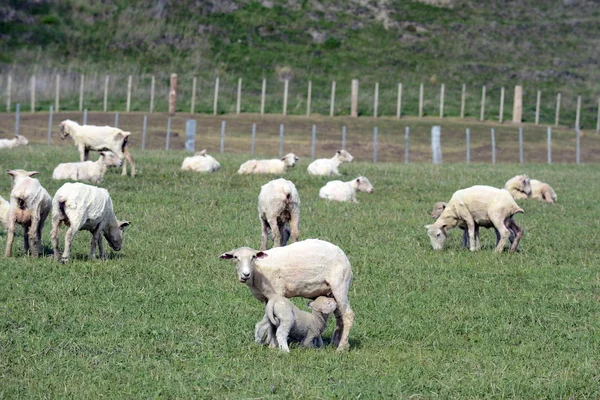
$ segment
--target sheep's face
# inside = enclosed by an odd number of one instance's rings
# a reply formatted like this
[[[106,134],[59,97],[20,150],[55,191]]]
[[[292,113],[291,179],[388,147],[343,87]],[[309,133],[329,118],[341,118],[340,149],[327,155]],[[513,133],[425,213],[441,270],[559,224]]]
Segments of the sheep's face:
[[[109,151],[105,151],[100,153],[101,157],[104,157],[104,162],[107,166],[111,167],[116,166],[114,167],[118,167],[122,165],[122,160],[118,158],[115,154]]]
[[[530,179],[527,175],[523,175],[519,177],[520,183],[520,190],[528,196],[532,195],[532,191]]]
[[[353,157],[350,153],[345,150],[338,150],[337,153],[337,155],[340,161],[349,163],[353,161]]]
[[[437,227],[434,225],[426,225],[427,233],[430,239],[432,246],[434,250],[442,250],[447,236],[444,227]]]
[[[432,212],[431,217],[435,219],[439,218],[439,217],[444,210],[447,204],[448,203],[442,202],[438,202],[434,204],[434,207]]]
[[[115,251],[120,251],[122,247],[124,232],[126,227],[131,224],[127,221],[118,222],[118,226],[110,227],[103,233],[111,249]]]
[[[334,312],[337,307],[337,302],[333,298],[321,296],[314,300],[308,303],[308,307],[315,311],[322,313],[327,316],[333,312]]]
[[[356,187],[357,190],[362,192],[373,193],[374,189],[372,185],[369,180],[365,177],[361,176],[355,179]]]
[[[285,165],[292,168],[299,159],[294,153],[288,153],[281,159],[285,164]]]
[[[222,254],[219,259],[232,260],[237,264],[235,266],[239,281],[251,286],[253,283],[253,276],[256,259],[267,257],[266,253],[261,251],[257,251],[247,247],[242,247]]]
[[[63,140],[67,138],[69,136],[69,132],[65,129],[67,122],[69,122],[69,120],[64,120],[66,121],[62,121],[59,125],[60,136]]]
[[[17,145],[26,145],[29,143],[27,138],[21,135],[15,135]]]

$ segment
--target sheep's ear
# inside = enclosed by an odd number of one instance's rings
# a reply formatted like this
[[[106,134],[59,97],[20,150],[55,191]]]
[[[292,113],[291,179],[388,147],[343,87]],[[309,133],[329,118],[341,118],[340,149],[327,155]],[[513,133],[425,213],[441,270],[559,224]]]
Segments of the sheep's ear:
[[[307,306],[312,309],[312,306],[314,301],[309,301],[308,303],[307,301]]]
[[[338,149],[337,154],[341,154],[341,150],[339,150]]]
[[[122,231],[124,231],[126,227],[130,225],[130,222],[128,221],[123,221],[119,223],[119,229]]]
[[[429,230],[430,229],[432,225],[430,224],[426,225],[424,225],[425,228]]]
[[[221,259],[226,260],[234,258],[234,255],[230,253],[224,253],[218,257]]]
[[[104,151],[100,151],[102,152],[99,152],[100,156],[102,157],[106,157],[106,153]]]
[[[260,259],[264,258],[268,256],[268,254],[262,251],[259,251],[256,255],[256,257]]]
[[[7,169],[7,174],[11,175],[13,177],[17,174],[12,170]]]
[[[357,178],[356,181],[356,183],[360,183],[361,182],[360,178]]]
[[[28,176],[31,177],[36,175],[40,173],[37,171],[30,171],[32,172],[28,172]]]

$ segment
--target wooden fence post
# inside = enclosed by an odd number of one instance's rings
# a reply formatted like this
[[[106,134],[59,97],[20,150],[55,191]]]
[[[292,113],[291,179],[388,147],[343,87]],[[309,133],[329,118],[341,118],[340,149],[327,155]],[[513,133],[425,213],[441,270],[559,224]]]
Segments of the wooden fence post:
[[[354,118],[358,117],[358,101],[359,87],[359,83],[358,79],[353,79],[352,81],[351,92],[351,117],[355,117]]]
[[[105,78],[104,92],[103,105],[103,111],[106,112],[107,112],[108,91],[109,79],[109,75],[106,75]]]
[[[557,93],[556,107],[555,116],[555,126],[559,126],[560,107],[561,101],[561,93]]]
[[[239,78],[238,81],[237,95],[236,110],[236,114],[239,115],[241,111],[241,104],[242,84],[242,78]]]
[[[56,77],[55,97],[55,111],[58,113],[60,110],[60,74],[57,74]]]
[[[196,90],[197,92],[197,78],[198,77],[194,76],[192,82],[192,92],[190,110],[190,114],[194,114],[195,112]]]
[[[306,116],[310,116],[311,112],[311,105],[312,87],[312,81],[308,81],[307,98],[307,103]]]
[[[186,133],[185,150],[189,152],[194,152],[195,150],[196,123],[196,120],[192,119],[190,119],[186,121]]]
[[[423,106],[424,88],[423,83],[420,84],[419,96],[419,100],[418,117],[421,118],[423,117]]]
[[[522,113],[523,109],[522,96],[522,85],[516,85],[514,91],[513,114],[512,119],[513,123],[522,123]]]
[[[126,108],[126,112],[129,113],[131,109],[131,101],[132,81],[132,77],[130,74],[128,77],[127,89]]]
[[[440,118],[441,120],[444,116],[444,102],[445,88],[445,84],[441,84],[440,93]]]
[[[35,95],[36,83],[36,79],[35,75],[32,75],[31,78],[30,82],[31,92],[31,105],[30,109],[31,113],[34,113],[35,111],[35,102],[36,100]]]
[[[79,111],[82,112],[83,110],[84,89],[85,76],[86,75],[82,74],[80,76],[80,82],[79,101]]]
[[[173,116],[176,112],[177,87],[177,74],[173,72],[170,76],[170,81],[169,102],[169,115]]]
[[[376,82],[375,86],[374,99],[374,110],[373,114],[374,118],[377,118],[378,114],[379,93],[379,82]]]
[[[261,99],[260,114],[264,116],[265,108],[266,88],[266,79],[264,78],[263,77],[262,82]]]
[[[401,114],[402,96],[402,83],[398,83],[398,87],[397,106],[397,111],[396,115],[397,119],[401,118]]]
[[[432,160],[432,164],[438,164],[442,163],[441,135],[441,126],[432,126],[431,131],[431,138]]]
[[[215,82],[214,96],[213,107],[213,115],[217,115],[218,100],[219,86],[219,77],[216,77]]]
[[[503,121],[504,107],[505,91],[504,87],[501,87],[500,103],[499,114],[499,123],[502,123]]]
[[[287,114],[288,94],[289,85],[289,81],[287,78],[284,82],[284,89],[283,108],[283,116],[286,116]]]
[[[464,84],[462,84],[461,97],[461,101],[460,118],[463,119],[465,114],[465,110],[466,92],[466,85]]]
[[[576,119],[575,126],[576,130],[580,130],[580,122],[581,104],[581,96],[578,96],[577,99]]]
[[[331,91],[330,110],[330,117],[332,117],[334,116],[335,104],[335,97],[336,85],[336,81],[332,81]]]
[[[485,111],[486,93],[486,88],[485,84],[482,88],[481,106],[480,117],[480,121],[484,121],[485,117]]]
[[[540,110],[541,104],[541,92],[539,89],[537,92],[536,105],[535,120],[535,124],[536,126],[539,125]]]
[[[154,103],[155,85],[155,76],[153,75],[151,79],[151,87],[150,100],[149,113],[152,113],[154,109]]]
[[[466,163],[469,164],[470,164],[471,155],[470,143],[470,129],[468,128],[466,128]]]

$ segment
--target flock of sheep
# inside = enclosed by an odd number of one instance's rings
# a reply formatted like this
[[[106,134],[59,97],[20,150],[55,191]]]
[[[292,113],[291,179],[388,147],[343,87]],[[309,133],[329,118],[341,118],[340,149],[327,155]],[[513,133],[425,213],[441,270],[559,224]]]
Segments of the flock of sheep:
[[[354,313],[350,307],[348,294],[352,280],[352,269],[346,254],[332,243],[316,239],[299,241],[300,197],[293,182],[280,178],[268,182],[262,186],[258,198],[258,211],[262,229],[260,250],[243,247],[222,254],[219,258],[234,261],[239,281],[247,285],[254,297],[266,304],[264,317],[255,325],[255,342],[290,352],[287,341],[291,338],[308,347],[323,346],[322,335],[332,312],[337,320],[332,342],[340,350],[347,349],[349,333],[354,321]],[[89,257],[94,258],[97,247],[101,258],[106,258],[102,236],[113,250],[119,251],[122,246],[124,231],[129,222],[116,219],[108,190],[77,182],[64,184],[52,198],[35,177],[37,171],[7,170],[13,181],[9,202],[0,197],[0,219],[7,229],[6,257],[10,256],[17,223],[24,227],[24,250],[36,258],[41,252],[41,235],[46,218],[52,213],[51,237],[55,260],[69,261],[71,244],[78,230],[89,230],[92,235]],[[515,214],[524,212],[514,199],[530,198],[552,203],[556,202],[556,194],[550,186],[521,174],[509,180],[503,189],[486,186],[476,186],[456,191],[448,202],[436,202],[431,216],[437,220],[426,228],[434,250],[442,249],[449,230],[457,226],[463,230],[463,246],[473,251],[480,249],[479,228],[494,228],[497,238],[496,251],[503,251],[507,241],[511,242],[510,251],[517,251],[523,232],[514,219]],[[128,132],[112,127],[83,126],[69,120],[60,123],[61,138],[71,136],[79,149],[80,162],[58,164],[52,178],[88,181],[95,184],[102,182],[108,166],[123,165],[123,175],[126,175],[126,161],[131,165],[131,175],[135,177],[135,163],[127,148]],[[327,200],[356,202],[356,191],[372,193],[373,187],[367,178],[361,176],[349,181],[330,181],[320,189],[319,196]],[[283,174],[299,160],[292,152],[279,159],[245,161],[238,170],[238,174]],[[331,158],[312,161],[307,170],[310,175],[339,176],[339,166],[354,159],[346,150],[340,150]],[[204,150],[184,159],[181,169],[202,172],[215,172],[221,169],[219,162]],[[309,303],[312,313],[302,311],[290,301],[290,297],[302,297],[314,300]],[[0,148],[10,148],[28,143],[26,138],[19,136],[12,140],[0,139]],[[59,253],[59,237],[62,223],[68,226],[63,254]],[[100,159],[95,162],[87,161],[89,150],[100,151]],[[273,241],[273,248],[267,250],[269,234]]]

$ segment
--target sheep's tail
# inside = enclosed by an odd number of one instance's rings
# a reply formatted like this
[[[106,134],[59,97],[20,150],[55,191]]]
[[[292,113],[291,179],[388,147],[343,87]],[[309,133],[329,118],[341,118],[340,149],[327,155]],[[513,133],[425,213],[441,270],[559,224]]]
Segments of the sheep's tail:
[[[521,207],[517,206],[515,210],[513,215],[519,213],[523,213],[524,215],[524,211]]]
[[[266,313],[268,318],[271,323],[272,324],[277,326],[279,325],[279,321],[274,314],[274,306],[275,302],[268,301],[266,308]]]

